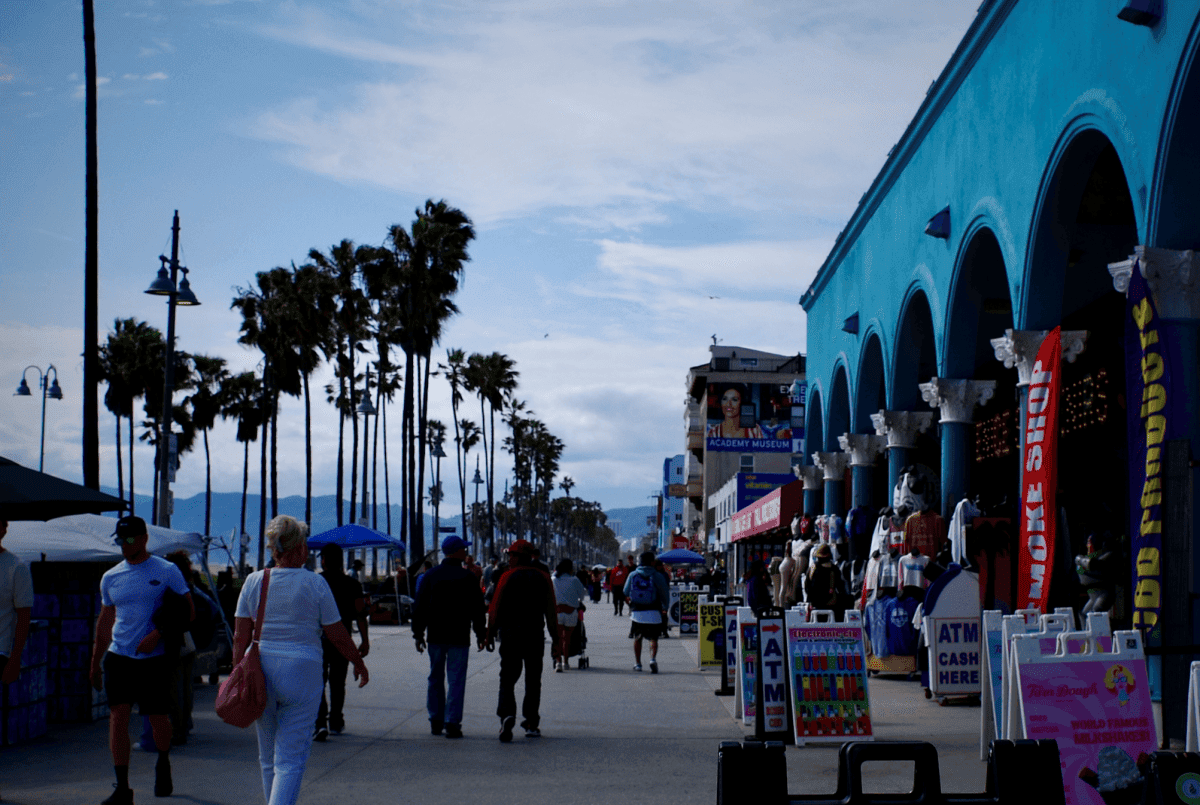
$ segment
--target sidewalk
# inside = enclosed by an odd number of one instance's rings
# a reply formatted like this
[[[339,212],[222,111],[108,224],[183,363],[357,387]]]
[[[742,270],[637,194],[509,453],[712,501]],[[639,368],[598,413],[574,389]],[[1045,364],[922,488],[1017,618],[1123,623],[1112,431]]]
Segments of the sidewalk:
[[[660,674],[634,673],[627,617],[617,619],[603,602],[586,612],[591,668],[555,674],[547,652],[542,701],[542,738],[526,740],[519,729],[512,744],[499,744],[495,708],[498,685],[498,654],[471,654],[462,741],[430,736],[424,705],[428,658],[415,652],[408,628],[373,627],[369,686],[347,689],[346,732],[312,748],[300,801],[304,803],[477,803],[522,805],[627,802],[661,805],[714,802],[719,742],[744,740],[753,730],[732,717],[732,698],[714,696],[720,675],[696,670],[696,639],[673,636],[659,644]],[[254,733],[223,725],[211,710],[216,687],[201,684],[196,690],[195,729],[188,744],[172,752],[176,796],[166,801],[152,796],[154,756],[135,749],[129,774],[137,803],[183,801],[205,805],[256,805],[263,802]],[[97,804],[111,792],[113,777],[107,746],[107,721],[84,725],[53,725],[48,736],[25,745],[0,749],[0,795],[5,803],[24,805]],[[924,699],[917,682],[872,678],[873,722],[880,738],[929,740],[939,747],[944,791],[983,791],[985,765],[978,760],[979,708],[941,707]],[[835,790],[836,747],[788,748],[789,790],[795,793]],[[876,790],[906,790],[912,778],[879,770]]]

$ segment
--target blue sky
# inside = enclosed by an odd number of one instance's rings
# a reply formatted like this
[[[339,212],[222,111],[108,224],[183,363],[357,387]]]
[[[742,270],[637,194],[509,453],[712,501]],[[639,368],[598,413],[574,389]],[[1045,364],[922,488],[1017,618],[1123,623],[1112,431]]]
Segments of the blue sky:
[[[179,348],[226,357],[234,369],[252,369],[258,356],[236,344],[238,319],[228,302],[260,272],[346,239],[377,244],[428,198],[443,199],[470,215],[478,232],[443,347],[509,354],[520,372],[519,398],[566,443],[561,469],[578,483],[573,493],[612,508],[641,505],[657,490],[663,458],[683,451],[685,378],[689,367],[706,361],[712,334],[723,342],[787,354],[806,351],[804,314],[796,301],[970,23],[978,3],[792,0],[665,3],[614,0],[457,2],[358,0],[97,0],[100,198],[100,323],[106,334],[114,318],[133,316],[166,330],[165,304],[143,294],[169,245],[172,212],[180,210],[182,257],[202,306],[178,311]],[[66,398],[47,406],[46,468],[79,479],[84,218],[83,46],[79,0],[5,3],[0,50],[0,381],[16,388],[23,366],[55,364]],[[38,401],[0,394],[0,455],[37,466]],[[302,403],[287,400],[281,421],[282,495],[303,493]],[[323,402],[315,408],[318,493],[333,492],[337,418]],[[241,463],[230,426],[213,431],[215,488],[240,490]],[[102,483],[116,485],[113,418],[101,412]],[[203,459],[185,458],[175,492],[187,496],[203,489]],[[430,415],[450,421],[447,393],[435,387]],[[138,456],[138,488],[150,489],[151,453]]]

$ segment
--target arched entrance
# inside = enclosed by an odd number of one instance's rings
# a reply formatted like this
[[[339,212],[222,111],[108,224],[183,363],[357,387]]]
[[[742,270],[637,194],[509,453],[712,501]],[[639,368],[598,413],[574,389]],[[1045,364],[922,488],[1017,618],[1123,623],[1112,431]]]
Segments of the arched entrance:
[[[848,377],[845,365],[839,364],[836,369],[830,391],[825,449],[830,452],[837,452],[841,450],[839,436],[850,432],[851,414]],[[825,513],[844,516],[846,512],[846,502],[850,500],[850,471],[848,463],[843,472],[841,482],[836,484],[825,483]]]
[[[1056,540],[1050,604],[1080,606],[1084,594],[1073,571],[1073,557],[1085,552],[1089,534],[1128,544],[1128,465],[1124,407],[1124,296],[1114,290],[1107,264],[1127,258],[1138,241],[1137,225],[1127,179],[1116,149],[1102,132],[1087,128],[1076,135],[1061,153],[1035,220],[1033,247],[1026,268],[1024,330],[1042,330],[1061,324],[1064,330],[1087,330],[1086,350],[1072,363],[1063,363],[1058,451],[1059,523],[1065,523],[1070,538]]]
[[[873,332],[866,339],[860,361],[854,408],[854,432],[872,434],[876,431],[870,416],[887,408],[886,383],[882,343],[878,334]],[[870,469],[864,504],[877,511],[889,498],[887,487],[888,473],[886,460],[876,460]]]
[[[930,305],[924,291],[916,290],[911,295],[902,312],[894,350],[892,380],[890,391],[891,403],[888,410],[930,412],[930,407],[922,398],[919,385],[938,375],[935,334]],[[891,489],[903,467],[913,464],[922,464],[938,475],[940,464],[940,442],[936,425],[915,437],[915,447],[910,449],[896,448],[889,449],[889,500]]]

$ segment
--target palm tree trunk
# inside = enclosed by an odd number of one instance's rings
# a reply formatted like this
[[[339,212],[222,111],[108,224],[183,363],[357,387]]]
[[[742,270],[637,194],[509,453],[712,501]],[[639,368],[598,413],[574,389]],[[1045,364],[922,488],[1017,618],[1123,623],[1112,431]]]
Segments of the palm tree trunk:
[[[357,414],[354,404],[354,378],[352,370],[350,382],[351,386],[348,404],[352,427],[352,447],[350,465],[350,491],[349,522],[357,522],[357,509],[358,469],[357,464],[359,441],[359,432]]]
[[[494,476],[495,450],[495,429],[494,425],[495,413],[495,408],[490,409],[490,418],[491,440],[490,448],[491,452],[490,457],[488,506],[489,508],[489,543],[494,545],[495,525],[494,492],[493,484]]]
[[[488,489],[488,501],[491,501],[492,493],[491,469],[488,460],[488,449],[489,441],[487,428],[483,394],[480,393],[480,409],[481,413],[480,424],[480,431],[483,443],[483,459],[485,485]],[[494,539],[489,531],[484,537],[488,546],[489,555],[494,555]],[[476,528],[479,524],[479,513],[475,512],[473,516]],[[490,524],[490,519],[486,522]]]
[[[121,417],[119,414],[115,416],[116,426],[116,442],[117,462],[118,484],[118,497],[124,500],[123,465],[121,434]]]
[[[305,411],[305,437],[306,471],[305,522],[311,525],[312,519],[312,451],[311,397],[308,373],[303,373],[303,380]]]
[[[270,414],[268,408],[271,391],[271,376],[270,365],[268,362],[264,368],[260,418],[261,424],[260,436],[261,440],[260,451],[260,487],[258,544],[257,553],[257,569],[262,569],[265,565],[265,544],[266,506],[268,471],[268,435],[267,431]]]
[[[339,434],[338,442],[337,473],[336,490],[337,494],[336,507],[336,520],[338,528],[344,524],[344,430],[345,418],[344,413],[339,406],[338,413]]]
[[[391,535],[392,531],[390,503],[390,486],[388,464],[388,449],[386,413],[387,401],[381,398],[380,415],[383,420],[384,483],[385,499],[386,533]],[[390,573],[391,569],[389,565],[388,572]]]
[[[161,446],[156,444],[155,451],[153,481],[151,524],[158,525],[159,500],[158,502],[159,478],[159,472],[161,465],[161,458],[159,454]]]
[[[244,556],[245,551],[242,545],[242,539],[246,532],[247,499],[248,495],[248,482],[249,440],[243,442],[244,446],[244,462],[242,496],[241,504],[240,525],[238,537],[239,551],[239,562],[238,573],[239,577],[243,577],[243,567],[245,563]]]
[[[204,536],[208,536],[211,532],[211,500],[212,496],[211,481],[211,464],[208,434],[208,429],[203,429],[203,436],[206,464],[206,482],[205,505]]]
[[[134,472],[135,468],[134,461],[134,446],[135,442],[134,433],[134,424],[132,410],[131,406],[129,429],[129,499],[130,507],[129,511],[130,515],[135,514],[135,495]]]
[[[271,518],[278,516],[278,472],[277,449],[277,430],[279,401],[280,393],[276,390],[272,395],[271,428],[271,453],[270,457],[271,483]]]
[[[380,412],[382,408],[382,382],[377,387],[376,412],[372,440],[372,484],[371,505],[372,528],[378,530],[378,508],[377,504],[378,496],[378,446],[380,419]]]
[[[407,426],[405,438],[405,444],[407,451],[406,462],[406,496],[407,518],[410,524],[409,542],[412,547],[411,555],[414,562],[423,557],[425,552],[424,533],[418,529],[418,523],[416,517],[417,498],[415,490],[416,480],[416,455],[413,442],[415,431],[415,403],[413,397],[413,355],[410,349],[406,354],[405,406],[404,417]]]
[[[424,534],[424,512],[423,508],[425,484],[425,467],[426,445],[428,436],[427,427],[428,392],[431,362],[429,356],[424,355],[424,380],[418,391],[421,396],[421,412],[419,421],[418,440],[418,463],[419,467],[417,488],[418,492],[418,501],[417,514],[420,533]],[[438,545],[438,534],[433,534],[433,547]],[[422,355],[418,355],[417,359],[419,368]]]

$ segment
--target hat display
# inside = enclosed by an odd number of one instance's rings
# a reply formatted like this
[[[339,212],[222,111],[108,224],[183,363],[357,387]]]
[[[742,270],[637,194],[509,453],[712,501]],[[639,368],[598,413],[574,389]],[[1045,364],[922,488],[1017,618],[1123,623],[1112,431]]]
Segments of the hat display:
[[[444,555],[449,555],[464,550],[471,544],[456,535],[449,535],[441,542],[441,549]]]
[[[506,551],[509,553],[517,553],[532,556],[536,555],[537,551],[532,543],[523,539],[518,539],[511,544]]]

